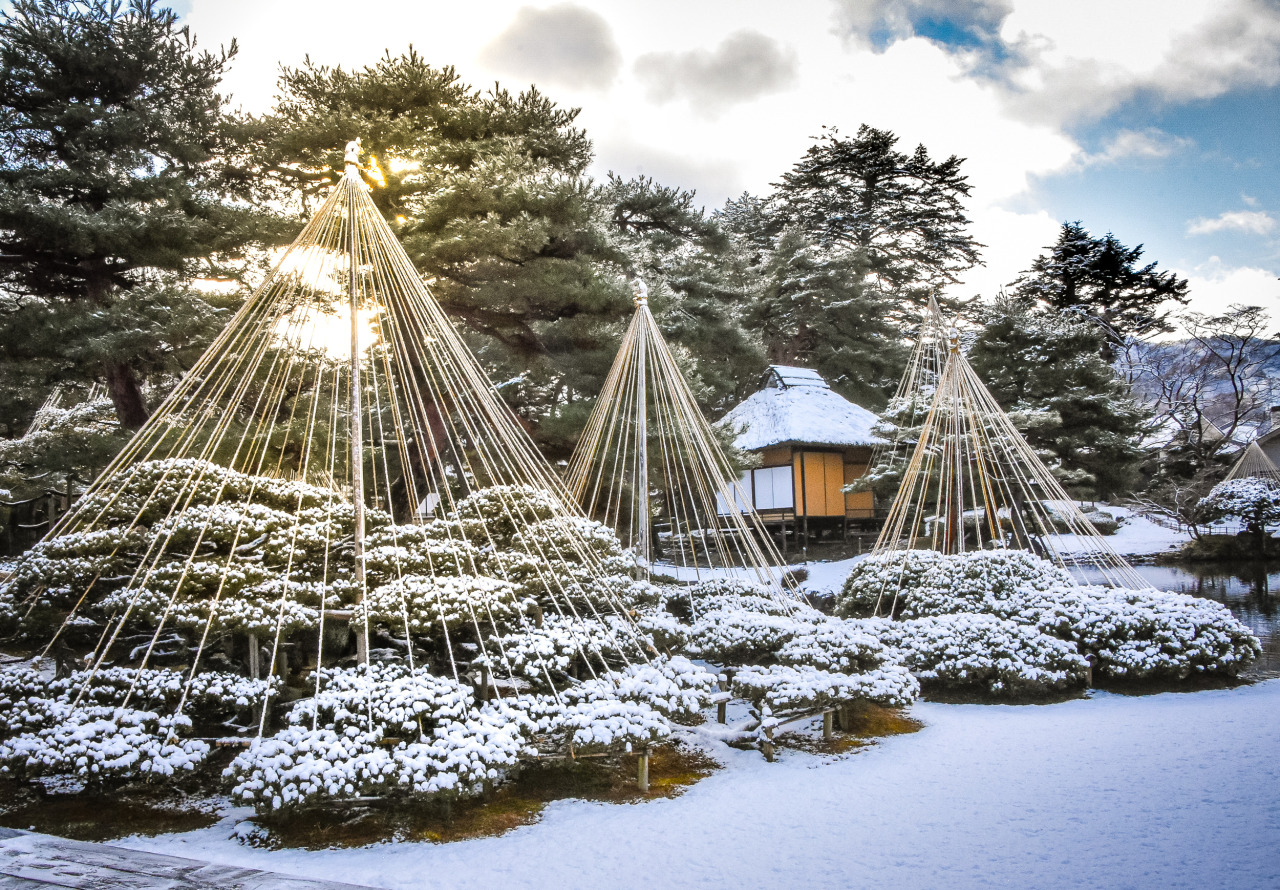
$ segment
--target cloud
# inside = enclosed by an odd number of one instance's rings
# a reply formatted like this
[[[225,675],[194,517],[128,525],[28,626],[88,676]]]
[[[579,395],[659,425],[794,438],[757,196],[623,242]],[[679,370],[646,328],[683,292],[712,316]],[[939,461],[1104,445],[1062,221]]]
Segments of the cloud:
[[[1176,270],[1178,275],[1188,278],[1190,297],[1189,309],[1205,313],[1224,312],[1231,304],[1255,305],[1262,306],[1276,318],[1280,313],[1280,285],[1276,271],[1250,266],[1227,266],[1216,256],[1188,271]]]
[[[705,113],[713,113],[727,106],[781,91],[795,82],[798,70],[796,53],[757,31],[742,30],[729,35],[713,50],[698,49],[684,52],[657,52],[640,56],[635,65],[636,74],[646,84],[649,99],[660,104],[678,98],[686,98],[694,108]]]
[[[1135,159],[1153,160],[1168,157],[1192,145],[1192,140],[1171,135],[1155,128],[1148,128],[1141,130],[1120,129],[1108,139],[1099,152],[1085,155],[1082,159],[1082,164],[1086,166],[1114,163],[1122,160]]]
[[[1131,0],[1123,4],[1098,0],[1081,4],[1021,3],[1004,23],[1000,38],[1018,51],[1009,55],[1021,62],[999,72],[1010,112],[1024,119],[1065,125],[1102,118],[1127,101],[1140,97],[1175,103],[1215,98],[1237,89],[1280,85],[1280,5],[1268,0],[1228,0],[1215,4],[1177,4],[1169,0]]]
[[[882,51],[896,42],[918,36],[958,50],[1000,46],[999,35],[1001,25],[1012,9],[1012,4],[1006,0],[837,0],[837,23],[843,34],[854,41]]]
[[[1207,235],[1227,231],[1237,231],[1247,234],[1266,235],[1275,228],[1276,220],[1265,211],[1227,211],[1214,218],[1199,218],[1188,221],[1187,230],[1188,235]]]
[[[573,87],[606,87],[613,82],[621,68],[622,57],[608,22],[597,12],[568,2],[546,8],[522,7],[516,11],[514,20],[491,42],[480,50],[478,60],[492,69],[537,82]]]

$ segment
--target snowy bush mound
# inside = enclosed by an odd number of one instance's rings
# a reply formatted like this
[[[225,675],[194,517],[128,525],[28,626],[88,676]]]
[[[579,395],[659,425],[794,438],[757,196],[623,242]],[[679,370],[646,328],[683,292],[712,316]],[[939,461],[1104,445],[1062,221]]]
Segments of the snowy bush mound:
[[[939,685],[977,688],[998,695],[1045,692],[1080,685],[1085,679],[1088,663],[1072,644],[1043,633],[1035,627],[985,614],[958,613],[897,621],[870,618],[879,625],[882,641],[895,648],[900,658],[921,680]]]
[[[891,614],[895,620],[877,622],[882,640],[897,649],[922,679],[945,685],[971,685],[998,692],[1023,692],[1061,688],[1083,680],[1083,658],[1092,657],[1099,675],[1119,679],[1183,679],[1197,675],[1235,675],[1261,653],[1257,639],[1222,604],[1196,597],[1153,590],[1129,590],[1077,585],[1066,572],[1026,552],[984,551],[948,556],[932,552],[910,551],[872,556],[855,566],[837,599],[837,613],[845,615]]]
[[[157,778],[195,769],[210,752],[206,741],[182,737],[191,734],[193,721],[212,726],[251,707],[266,695],[268,683],[219,672],[200,673],[191,678],[177,671],[109,668],[92,675],[81,671],[61,680],[21,665],[0,671],[0,771],[14,776],[72,775],[97,783],[110,778]],[[182,714],[173,714],[179,704],[183,705]]]

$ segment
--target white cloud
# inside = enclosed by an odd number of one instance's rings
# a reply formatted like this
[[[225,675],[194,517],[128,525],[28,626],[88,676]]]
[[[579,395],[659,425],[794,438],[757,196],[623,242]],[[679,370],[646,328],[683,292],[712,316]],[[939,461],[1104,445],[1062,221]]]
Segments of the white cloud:
[[[1187,230],[1188,235],[1207,235],[1227,231],[1235,231],[1247,234],[1266,235],[1275,228],[1276,220],[1265,211],[1229,211],[1212,218],[1199,218],[1188,221]]]
[[[1216,256],[1190,270],[1176,270],[1177,274],[1188,279],[1190,296],[1189,310],[1207,313],[1221,313],[1233,304],[1255,305],[1264,307],[1276,322],[1280,324],[1280,285],[1276,270],[1249,266],[1227,266]]]
[[[1154,160],[1168,157],[1191,146],[1192,140],[1171,135],[1155,128],[1148,128],[1141,130],[1126,129],[1118,131],[1107,140],[1100,152],[1085,155],[1081,160],[1084,165],[1106,164],[1131,159],[1141,159]]]
[[[698,49],[681,52],[657,52],[644,54],[635,63],[636,74],[648,85],[648,97],[659,105],[678,97],[685,97],[696,107],[712,113],[729,104],[748,101],[786,88],[795,82],[798,68],[796,53],[764,34],[750,30],[741,30],[729,35],[713,50]]]
[[[1238,88],[1280,84],[1280,6],[1267,0],[1226,0],[1217,4],[1190,0],[1077,0],[1071,3],[1021,2],[1003,23],[1001,35],[1006,44],[1019,50],[1013,57],[1026,63],[1007,72],[1009,110],[1028,119],[1063,123],[1103,117],[1124,102],[1142,93],[1173,102],[1212,98]]]
[[[959,284],[947,289],[950,296],[965,299],[978,295],[990,299],[1009,284],[1056,240],[1062,224],[1043,211],[1020,213],[993,207],[985,207],[974,217],[974,236],[987,245],[983,250],[985,265],[966,272]]]
[[[494,70],[546,84],[603,89],[613,81],[622,65],[622,58],[608,21],[597,12],[569,2],[542,9],[523,7],[517,10],[513,21],[479,52],[478,61]]]

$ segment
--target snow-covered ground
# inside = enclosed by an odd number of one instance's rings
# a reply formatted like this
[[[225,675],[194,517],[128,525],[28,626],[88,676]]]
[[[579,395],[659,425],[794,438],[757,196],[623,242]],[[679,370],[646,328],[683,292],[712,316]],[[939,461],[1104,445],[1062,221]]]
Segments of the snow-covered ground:
[[[1183,531],[1178,531],[1158,524],[1143,516],[1134,513],[1127,508],[1103,505],[1100,510],[1122,520],[1115,534],[1104,538],[1116,552],[1123,556],[1150,556],[1178,549],[1190,540],[1190,533]],[[1062,552],[1067,552],[1080,545],[1074,536],[1055,536],[1054,548]]]
[[[1280,884],[1280,680],[1237,689],[1130,697],[1095,692],[1090,698],[1037,707],[919,703],[911,710],[926,728],[839,759],[784,751],[778,763],[768,764],[757,753],[723,749],[726,768],[673,799],[626,806],[563,800],[548,807],[541,822],[498,837],[450,844],[404,843],[319,852],[269,851],[243,847],[231,837],[236,820],[250,815],[246,809],[208,829],[185,834],[125,840],[122,845],[177,855],[390,888],[668,888],[971,888],[1264,888]]]

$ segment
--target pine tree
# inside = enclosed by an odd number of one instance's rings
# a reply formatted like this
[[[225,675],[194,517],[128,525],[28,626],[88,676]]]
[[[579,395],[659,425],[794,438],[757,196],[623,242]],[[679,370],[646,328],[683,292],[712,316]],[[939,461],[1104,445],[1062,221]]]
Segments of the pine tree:
[[[836,390],[858,403],[874,409],[882,407],[902,371],[906,356],[900,331],[892,321],[891,302],[867,283],[855,258],[847,255],[830,258],[795,229],[786,230],[763,268],[764,285],[747,320],[750,327],[759,331],[766,345],[769,362],[816,368]]]
[[[1143,455],[1139,445],[1144,414],[1100,351],[1105,337],[1098,327],[1058,310],[1029,308],[1015,298],[996,300],[984,313],[983,324],[968,355],[974,369],[1032,446],[1040,451],[1065,487],[1079,494],[1107,498],[1131,490]]]
[[[830,128],[777,183],[778,214],[822,247],[852,253],[869,281],[885,293],[901,298],[925,292],[956,281],[959,274],[980,263],[980,245],[968,233],[969,221],[962,206],[972,187],[960,169],[964,160],[953,155],[936,163],[922,144],[911,155],[896,150],[897,135],[862,124],[854,138],[843,137]]]
[[[1109,232],[1101,238],[1095,238],[1078,222],[1064,222],[1057,240],[1012,285],[1015,295],[1026,302],[1042,304],[1063,311],[1078,311],[1099,324],[1111,345],[1120,346],[1129,338],[1170,331],[1168,303],[1185,303],[1188,297],[1188,283],[1171,271],[1158,271],[1155,261],[1142,266],[1143,245],[1128,249]]]
[[[17,0],[0,18],[0,128],[6,149],[0,163],[0,281],[4,292],[0,318],[2,412],[10,435],[17,435],[54,383],[105,384],[120,424],[133,430],[149,416],[145,384],[163,385],[197,356],[221,321],[217,308],[190,288],[194,276],[223,277],[223,263],[261,233],[260,217],[228,199],[248,197],[248,182],[229,160],[235,153],[234,128],[225,116],[217,85],[236,48],[214,53],[198,51],[189,30],[178,27],[175,14],[146,0]]]
[[[587,175],[593,146],[575,122],[577,109],[563,109],[535,89],[517,95],[498,87],[482,93],[464,84],[452,68],[436,68],[412,50],[354,72],[309,63],[283,72],[279,103],[266,123],[265,168],[282,187],[320,192],[341,173],[341,147],[357,135],[382,172],[373,195],[444,309],[461,328],[500,390],[551,456],[566,458],[608,371],[633,307],[629,279],[640,274],[649,282],[653,309],[676,345],[689,344],[688,366],[706,408],[721,406],[736,380],[724,371],[724,355],[761,364],[737,325],[736,295],[719,271],[726,240],[693,204],[693,194],[644,179],[594,182]],[[693,361],[693,354],[710,342],[726,351],[713,362]]]

